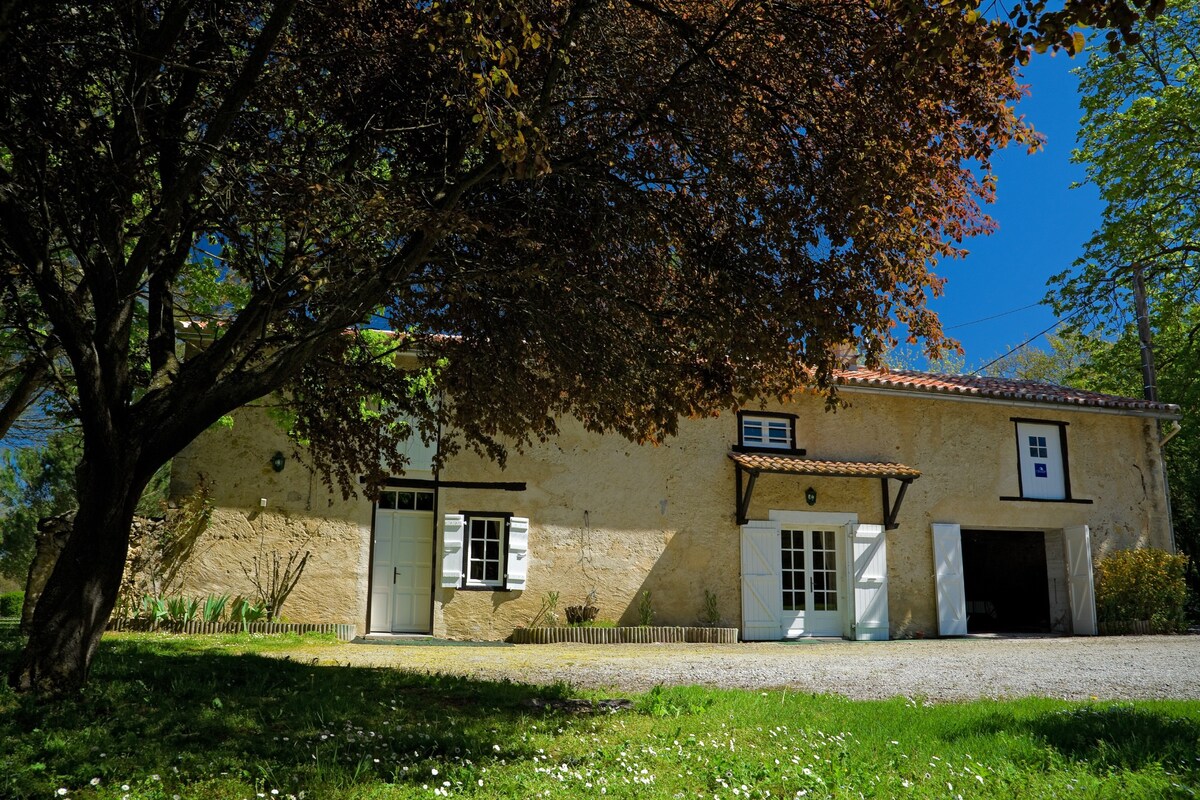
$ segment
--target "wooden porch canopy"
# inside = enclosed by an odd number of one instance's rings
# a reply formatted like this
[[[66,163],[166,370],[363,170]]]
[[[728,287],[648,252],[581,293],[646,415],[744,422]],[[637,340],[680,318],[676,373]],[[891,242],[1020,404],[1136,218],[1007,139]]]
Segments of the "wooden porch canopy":
[[[745,525],[751,498],[757,477],[762,473],[842,478],[879,478],[881,482],[883,512],[886,530],[896,530],[898,513],[908,486],[921,475],[920,471],[902,464],[886,462],[852,462],[817,460],[801,456],[763,453],[731,452],[727,455],[735,463],[736,479],[736,518],[739,525]],[[890,498],[889,482],[893,478],[901,483],[893,503]]]

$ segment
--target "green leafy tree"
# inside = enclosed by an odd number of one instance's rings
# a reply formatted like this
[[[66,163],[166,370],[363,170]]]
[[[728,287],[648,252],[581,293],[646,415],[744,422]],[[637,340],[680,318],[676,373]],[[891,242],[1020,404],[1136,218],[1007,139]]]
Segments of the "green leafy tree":
[[[559,414],[642,441],[672,434],[679,416],[728,407],[755,393],[784,395],[809,382],[829,385],[836,344],[856,340],[868,361],[888,349],[897,319],[937,356],[944,341],[925,298],[942,286],[930,267],[991,226],[979,207],[994,194],[987,166],[996,147],[1037,140],[1010,108],[1019,95],[1011,67],[1031,47],[1080,45],[1073,22],[1100,22],[1120,31],[1155,3],[1090,0],[1053,13],[1027,0],[1008,24],[981,19],[976,1],[902,0],[862,3],[677,0],[467,0],[453,3],[370,0],[342,3],[115,0],[84,4],[0,2],[0,295],[13,328],[46,333],[16,351],[67,378],[61,400],[82,430],[75,525],[37,607],[32,634],[9,679],[17,688],[62,691],[80,686],[118,593],[135,505],[153,474],[201,431],[248,401],[286,389],[299,429],[335,483],[361,473],[379,479],[378,457],[411,431],[404,415],[499,459],[506,443],[551,435]],[[374,320],[402,333],[389,348],[350,332]],[[416,372],[390,368],[397,348],[422,354]]]
[[[1097,354],[1107,349],[1109,345],[1102,340],[1086,336],[1074,331],[1064,330],[1047,335],[1045,347],[1033,346],[1018,347],[988,369],[988,373],[1002,377],[1083,388],[1077,373],[1091,362]]]
[[[1185,306],[1197,302],[1200,285],[1200,88],[1200,4],[1193,0],[1173,0],[1156,20],[1142,22],[1137,29],[1141,39],[1136,45],[1115,55],[1094,54],[1080,71],[1083,113],[1075,160],[1086,167],[1088,180],[1097,185],[1105,205],[1102,221],[1073,270],[1053,277],[1055,310],[1070,316],[1072,326],[1118,336],[1130,320],[1133,267],[1141,265],[1155,306]]]
[[[19,581],[24,581],[35,550],[38,523],[40,519],[70,511],[74,508],[74,470],[80,455],[79,435],[68,430],[48,437],[44,445],[4,451],[0,465],[0,575]]]

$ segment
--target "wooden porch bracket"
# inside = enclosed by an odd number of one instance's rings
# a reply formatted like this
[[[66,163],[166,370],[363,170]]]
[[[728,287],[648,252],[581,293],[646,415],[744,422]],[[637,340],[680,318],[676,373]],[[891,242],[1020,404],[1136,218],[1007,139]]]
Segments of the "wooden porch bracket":
[[[745,525],[748,521],[747,515],[752,494],[759,472],[758,470],[749,470],[744,468],[739,464],[735,463],[736,483],[735,513],[738,526]],[[743,472],[749,476],[744,489],[743,486]]]
[[[913,478],[900,478],[900,486],[893,505],[889,500],[889,478],[883,476],[881,480],[882,496],[882,504],[885,523],[885,530],[895,530],[900,526],[896,520],[907,489],[912,482]]]

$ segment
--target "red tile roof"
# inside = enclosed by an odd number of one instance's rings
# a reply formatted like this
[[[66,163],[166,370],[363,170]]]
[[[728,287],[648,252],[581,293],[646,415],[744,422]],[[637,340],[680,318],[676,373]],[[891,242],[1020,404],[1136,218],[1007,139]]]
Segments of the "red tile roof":
[[[838,382],[848,388],[864,387],[1034,403],[1040,403],[1108,409],[1170,417],[1180,417],[1179,405],[1117,396],[1031,381],[968,375],[943,375],[903,370],[879,370],[857,368],[837,372]]]
[[[817,460],[804,457],[753,453],[731,452],[728,457],[747,470],[775,473],[824,476],[829,477],[851,477],[913,479],[920,477],[920,471],[902,464],[886,462],[850,462]]]

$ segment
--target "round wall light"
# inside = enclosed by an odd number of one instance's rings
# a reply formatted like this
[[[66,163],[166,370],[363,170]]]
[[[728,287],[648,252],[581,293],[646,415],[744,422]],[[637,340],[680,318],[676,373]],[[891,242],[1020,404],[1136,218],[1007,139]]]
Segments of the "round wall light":
[[[817,495],[816,491],[813,487],[809,487],[805,493],[805,499],[808,505],[811,506],[815,505],[817,499]]]
[[[281,451],[278,451],[271,457],[270,462],[271,466],[277,474],[283,470],[286,463],[286,459],[284,455]]]

